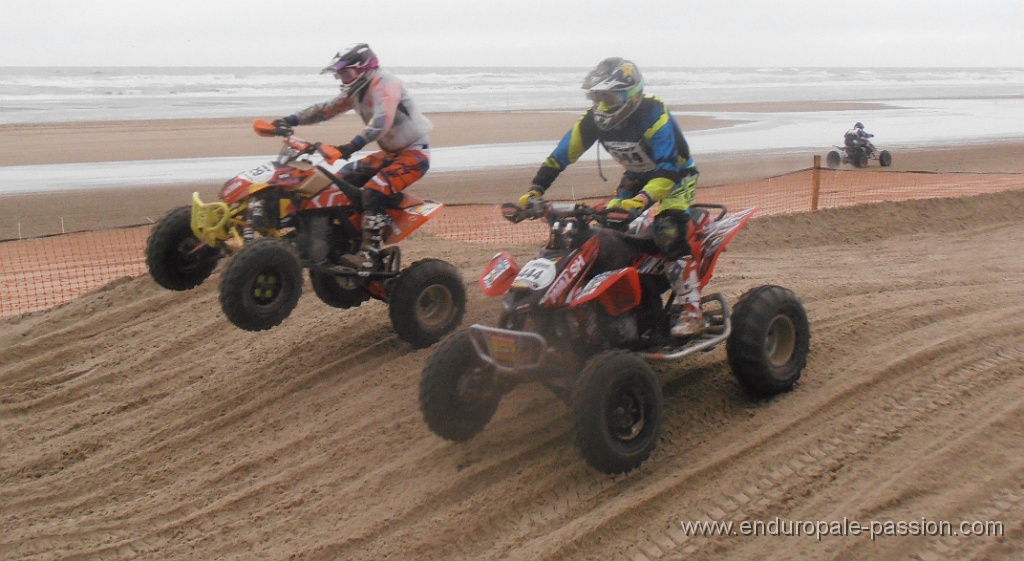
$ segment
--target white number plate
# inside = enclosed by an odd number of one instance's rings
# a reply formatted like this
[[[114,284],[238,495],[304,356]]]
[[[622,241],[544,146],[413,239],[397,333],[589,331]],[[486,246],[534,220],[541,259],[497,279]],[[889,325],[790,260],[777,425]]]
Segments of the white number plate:
[[[537,258],[527,263],[519,272],[514,281],[512,286],[518,288],[528,288],[532,290],[536,290],[544,288],[550,285],[554,280],[556,276],[556,268],[555,263],[547,259],[541,258]]]
[[[273,166],[269,164],[265,164],[243,173],[239,176],[253,183],[264,183],[269,181],[273,176],[275,170]]]

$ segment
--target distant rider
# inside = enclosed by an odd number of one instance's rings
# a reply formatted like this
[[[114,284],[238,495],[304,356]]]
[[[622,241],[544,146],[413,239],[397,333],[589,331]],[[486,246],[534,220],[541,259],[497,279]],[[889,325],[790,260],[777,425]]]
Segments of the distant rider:
[[[381,149],[359,160],[348,163],[339,172],[344,180],[361,187],[362,221],[362,242],[358,253],[344,258],[353,268],[372,269],[381,266],[380,252],[385,230],[390,222],[385,207],[401,200],[401,192],[423,176],[428,170],[430,157],[427,134],[432,128],[430,121],[419,112],[399,79],[379,66],[378,58],[366,43],[360,43],[337,53],[329,65],[322,70],[321,74],[332,73],[341,83],[341,94],[330,101],[313,105],[296,113],[273,121],[276,126],[292,126],[318,123],[354,109],[367,126],[349,142],[336,147],[346,160],[369,143],[376,141]]]
[[[875,136],[865,131],[864,126],[861,122],[857,122],[852,129],[848,130],[844,136],[844,141],[846,146],[852,149],[857,149],[863,146],[867,148],[865,154],[869,154],[875,150],[869,139]]]
[[[697,271],[701,245],[696,235],[696,225],[689,209],[699,174],[680,126],[659,98],[643,94],[644,80],[635,63],[616,57],[603,60],[585,78],[582,85],[593,105],[564,137],[539,169],[528,192],[519,199],[519,206],[524,209],[539,200],[563,170],[580,158],[597,141],[626,169],[614,196],[605,208],[640,212],[659,200],[661,205],[653,225],[655,244],[674,263],[666,265],[666,274],[682,311],[678,321],[671,329],[672,336],[683,337],[698,334],[704,329]]]

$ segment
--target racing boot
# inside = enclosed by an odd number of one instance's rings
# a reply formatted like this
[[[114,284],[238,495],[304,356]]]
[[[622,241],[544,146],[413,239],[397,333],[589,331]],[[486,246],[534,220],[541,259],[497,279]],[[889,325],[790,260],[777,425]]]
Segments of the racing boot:
[[[671,328],[670,332],[673,337],[683,338],[700,334],[704,329],[696,259],[688,256],[674,263],[667,272],[675,297],[674,304],[678,305],[680,309],[679,317],[675,325]]]
[[[385,228],[389,225],[389,217],[384,213],[372,213],[368,212],[363,214],[361,221],[362,231],[362,240],[360,249],[354,254],[345,255],[342,259],[345,265],[359,270],[373,270],[382,268],[381,247]]]

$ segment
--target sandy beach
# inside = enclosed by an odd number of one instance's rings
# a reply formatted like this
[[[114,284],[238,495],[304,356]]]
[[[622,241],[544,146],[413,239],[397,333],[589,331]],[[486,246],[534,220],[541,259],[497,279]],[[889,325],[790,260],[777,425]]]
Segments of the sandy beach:
[[[296,309],[282,325],[261,334],[237,330],[221,314],[218,289],[222,269],[193,291],[167,292],[146,275],[122,278],[51,309],[0,321],[0,558],[39,561],[251,559],[316,561],[393,559],[706,561],[824,559],[871,561],[880,559],[1016,561],[1024,557],[1024,323],[1024,188],[980,195],[875,204],[754,218],[723,253],[708,291],[734,300],[754,285],[777,284],[792,289],[805,304],[811,324],[811,355],[795,390],[766,401],[740,391],[721,348],[682,362],[656,364],[667,404],[661,439],[650,460],[630,475],[607,477],[586,466],[575,447],[572,416],[564,404],[539,386],[523,386],[504,398],[493,421],[471,441],[454,445],[428,432],[418,408],[419,374],[433,349],[415,350],[395,336],[383,301],[339,311],[317,300],[308,283]],[[249,133],[249,119],[0,126],[4,164],[272,154],[278,144]],[[0,237],[9,236],[15,221],[43,232],[58,215],[90,228],[146,222],[187,201],[193,189],[213,198],[219,183],[0,197]],[[558,139],[577,117],[576,112],[434,114],[436,145]],[[892,167],[856,170],[859,179],[894,171],[1024,173],[1024,141],[957,146],[895,152]],[[476,276],[498,247],[422,235],[403,242],[403,262],[434,256],[456,265],[466,282],[468,305],[463,324],[495,324],[501,305],[478,290]],[[527,187],[536,167],[430,174],[413,187],[419,195],[453,203],[493,203],[515,198]],[[812,535],[806,531],[777,535],[712,535],[683,531],[692,522],[856,523],[883,531],[899,522],[929,521],[954,533]],[[808,168],[815,153],[696,154],[704,185],[723,185]],[[618,167],[606,161],[604,184],[593,165],[576,166],[559,179],[552,197],[603,195],[618,178]],[[347,139],[358,125],[345,118],[309,129],[308,137]],[[538,244],[507,245],[522,264],[536,253]],[[682,118],[686,129],[727,125],[719,121]]]
[[[0,126],[0,165],[13,165],[266,155],[269,161],[279,148],[278,140],[260,137],[251,132],[252,118],[24,124]],[[0,240],[56,233],[153,222],[172,208],[190,203],[191,192],[198,191],[205,200],[215,198],[223,181],[87,190],[68,194],[60,192],[0,196],[5,211],[0,215]],[[555,111],[436,113],[429,115],[435,125],[430,144],[437,147],[510,142],[550,140],[552,148],[579,117],[581,109]],[[1018,173],[1024,171],[1024,144],[1022,140],[908,150],[895,153],[892,166],[886,170],[871,167],[864,172],[899,171]],[[495,204],[516,198],[528,188],[537,165],[493,169],[430,173],[413,187],[419,196],[451,204]],[[794,151],[782,153],[693,154],[701,171],[700,186],[722,185],[776,176],[811,167],[815,155],[824,156],[829,147],[824,145],[820,151]],[[766,112],[861,110],[868,111],[885,106],[877,103],[783,102],[758,104],[696,105],[673,107],[685,132],[731,126],[734,122],[701,115],[686,115],[685,111],[741,110]],[[601,197],[613,191],[621,170],[612,160],[603,158],[603,171],[608,181],[601,181],[595,162],[581,162],[567,170],[550,193],[550,198]],[[299,128],[297,132],[306,139],[342,143],[362,129],[357,117],[350,114],[317,125]]]

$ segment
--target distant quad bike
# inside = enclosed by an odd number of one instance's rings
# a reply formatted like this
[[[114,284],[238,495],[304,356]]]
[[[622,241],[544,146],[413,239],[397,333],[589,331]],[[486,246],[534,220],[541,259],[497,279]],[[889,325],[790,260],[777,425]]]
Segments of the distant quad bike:
[[[859,141],[852,146],[848,145],[841,146],[833,145],[834,149],[827,154],[826,160],[827,166],[831,169],[836,169],[842,164],[848,163],[859,168],[867,167],[870,160],[877,159],[881,167],[887,167],[891,165],[892,159],[891,154],[886,150],[877,151],[871,142]]]
[[[146,256],[150,275],[165,289],[180,291],[194,288],[209,278],[221,257],[229,257],[220,285],[220,302],[224,313],[235,326],[250,331],[267,330],[281,323],[296,306],[303,287],[302,268],[308,269],[314,293],[326,304],[339,309],[353,308],[372,298],[389,303],[392,324],[399,337],[416,347],[427,347],[458,327],[465,312],[465,288],[457,268],[436,258],[417,261],[402,271],[397,243],[437,214],[443,205],[406,194],[387,212],[393,220],[382,251],[383,269],[363,272],[342,265],[341,256],[357,251],[361,241],[361,214],[359,190],[316,162],[334,162],[340,155],[334,148],[305,141],[260,119],[253,126],[260,136],[284,136],[284,147],[275,161],[240,174],[223,185],[218,202],[203,203],[196,192],[192,205],[172,210],[155,224],[147,241]],[[312,220],[319,215],[326,226],[313,233]]]
[[[644,463],[657,444],[663,417],[663,397],[659,379],[646,362],[677,361],[725,342],[729,366],[741,385],[754,394],[767,397],[791,389],[802,373],[809,350],[810,331],[805,309],[793,291],[769,284],[748,290],[730,310],[723,294],[705,295],[702,300],[705,324],[704,333],[680,340],[669,335],[679,311],[663,271],[666,261],[652,241],[653,208],[636,219],[578,204],[544,202],[522,212],[515,204],[503,205],[503,215],[512,222],[546,217],[550,224],[550,239],[535,259],[520,267],[506,251],[495,255],[478,280],[485,295],[504,295],[502,313],[496,327],[474,325],[445,337],[422,370],[419,399],[422,413],[430,431],[450,441],[468,441],[489,423],[503,395],[522,383],[540,382],[571,407],[577,443],[587,463],[608,474],[626,473]],[[753,208],[726,217],[726,208],[719,205],[694,205],[693,212],[701,214],[702,259],[699,266],[701,288],[706,285],[723,248],[753,215]],[[603,227],[614,238],[634,245],[642,254],[627,267],[602,271],[598,265],[607,237],[595,234]],[[629,233],[619,231],[629,223]]]

